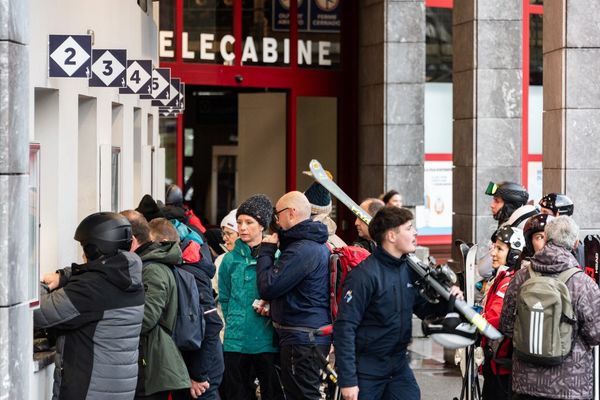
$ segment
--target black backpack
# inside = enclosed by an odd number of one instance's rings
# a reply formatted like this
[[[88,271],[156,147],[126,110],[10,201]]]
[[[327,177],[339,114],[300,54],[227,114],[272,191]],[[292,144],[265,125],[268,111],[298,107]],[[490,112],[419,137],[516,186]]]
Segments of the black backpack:
[[[176,321],[172,336],[175,343],[180,350],[187,351],[200,349],[204,335],[205,325],[204,317],[200,303],[200,298],[198,289],[193,274],[178,267],[172,267],[171,269],[175,278],[178,296],[178,308]]]

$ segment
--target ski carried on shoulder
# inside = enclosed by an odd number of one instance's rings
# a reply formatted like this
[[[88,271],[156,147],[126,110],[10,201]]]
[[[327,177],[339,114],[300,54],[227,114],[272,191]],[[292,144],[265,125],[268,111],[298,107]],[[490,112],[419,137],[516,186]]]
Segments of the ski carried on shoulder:
[[[371,222],[371,217],[334,182],[328,176],[319,161],[312,159],[309,166],[314,179],[324,187],[335,197],[351,210],[355,215],[367,224]],[[454,305],[457,311],[465,317],[467,321],[473,325],[484,335],[493,340],[501,339],[502,334],[495,328],[484,318],[473,310],[465,301],[456,299]],[[447,286],[443,285],[432,277],[430,273],[430,267],[425,264],[417,257],[413,254],[409,254],[407,258],[407,263],[427,285],[437,293],[442,298],[446,300],[450,300],[450,292]]]
[[[585,264],[584,269],[585,273],[593,279],[597,285],[600,285],[600,265],[599,261],[600,255],[600,235],[587,235],[584,240],[584,254]],[[597,400],[600,398],[600,384],[599,380],[600,362],[599,350],[597,346],[594,349],[594,399]]]

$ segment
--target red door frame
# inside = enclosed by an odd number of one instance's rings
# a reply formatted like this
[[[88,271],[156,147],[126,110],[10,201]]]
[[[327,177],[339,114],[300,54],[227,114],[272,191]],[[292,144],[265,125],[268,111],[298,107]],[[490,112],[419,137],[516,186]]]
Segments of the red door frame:
[[[313,96],[336,97],[339,103],[343,103],[341,97],[345,91],[342,82],[347,81],[344,77],[353,72],[351,59],[355,58],[356,47],[344,45],[346,32],[349,39],[354,39],[357,28],[354,24],[346,24],[342,16],[341,46],[344,50],[341,55],[344,59],[339,70],[321,70],[298,67],[297,56],[298,22],[297,17],[297,0],[290,0],[290,65],[283,67],[253,66],[241,65],[242,43],[242,0],[233,0],[233,35],[235,39],[234,47],[235,61],[233,66],[184,62],[182,55],[183,11],[183,0],[175,0],[175,59],[171,62],[161,62],[161,67],[171,68],[172,75],[180,78],[188,85],[216,86],[238,88],[259,88],[279,89],[287,91],[286,150],[286,190],[295,190],[297,185],[296,178],[297,113],[296,108],[298,96]],[[183,186],[183,116],[179,115],[177,125],[177,184]],[[343,112],[342,106],[338,106],[338,139],[341,131],[345,129],[346,134],[355,129],[347,125],[340,116]],[[346,148],[338,146],[338,154],[347,153]],[[342,8],[342,15],[349,14]],[[344,52],[351,51],[350,57]],[[357,138],[355,133],[352,137]]]

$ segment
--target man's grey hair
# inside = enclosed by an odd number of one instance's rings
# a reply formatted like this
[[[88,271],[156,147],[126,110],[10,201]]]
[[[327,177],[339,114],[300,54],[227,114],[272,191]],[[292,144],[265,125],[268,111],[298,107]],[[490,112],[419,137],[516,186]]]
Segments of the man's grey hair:
[[[556,245],[563,247],[570,250],[574,248],[575,244],[578,239],[579,231],[578,225],[568,216],[560,216],[552,219],[545,227],[545,232],[547,241],[550,241]]]

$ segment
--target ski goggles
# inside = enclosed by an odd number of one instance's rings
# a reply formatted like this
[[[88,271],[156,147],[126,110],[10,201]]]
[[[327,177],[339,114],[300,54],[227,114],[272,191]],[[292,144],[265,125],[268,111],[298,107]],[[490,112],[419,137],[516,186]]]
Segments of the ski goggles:
[[[497,184],[493,182],[489,182],[489,183],[484,194],[493,196],[496,192],[498,188],[498,186]]]

